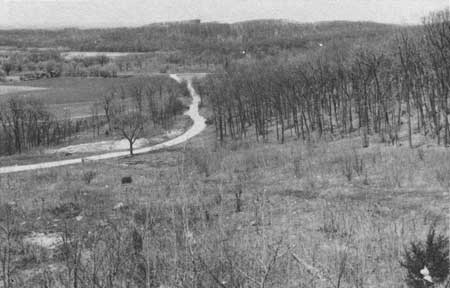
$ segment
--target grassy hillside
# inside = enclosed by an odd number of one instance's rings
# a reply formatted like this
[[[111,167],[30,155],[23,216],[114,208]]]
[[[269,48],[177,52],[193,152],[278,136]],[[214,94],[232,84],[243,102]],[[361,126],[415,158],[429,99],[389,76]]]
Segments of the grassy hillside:
[[[213,130],[202,136],[186,146],[137,157],[71,167],[0,176],[0,187],[4,204],[2,212],[14,215],[12,226],[17,231],[11,239],[13,256],[11,263],[15,269],[11,276],[22,287],[35,287],[36,283],[52,283],[53,287],[72,284],[76,272],[79,285],[85,287],[96,281],[103,284],[111,281],[116,288],[126,281],[151,287],[172,286],[197,287],[198,282],[207,287],[260,287],[263,282],[265,287],[336,287],[340,282],[341,287],[401,287],[405,274],[399,263],[409,242],[413,240],[423,240],[431,225],[442,233],[449,233],[447,220],[450,176],[449,152],[441,148],[424,148],[418,151],[404,148],[393,149],[374,142],[370,149],[360,149],[359,138],[330,142],[303,143],[290,140],[284,145],[274,143],[258,144],[247,142],[236,142],[214,147]],[[132,176],[133,182],[127,185],[120,185],[122,176]],[[36,243],[36,236],[53,245]]]

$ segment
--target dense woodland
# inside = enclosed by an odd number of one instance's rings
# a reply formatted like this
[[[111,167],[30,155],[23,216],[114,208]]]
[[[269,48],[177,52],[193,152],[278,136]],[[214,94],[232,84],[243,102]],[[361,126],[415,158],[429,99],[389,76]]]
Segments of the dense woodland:
[[[380,41],[349,43],[345,40],[336,40],[319,46],[302,57],[281,59],[275,58],[257,62],[236,62],[226,67],[224,73],[212,75],[196,84],[200,92],[214,109],[214,120],[218,138],[223,141],[226,136],[236,139],[252,135],[258,140],[265,140],[276,134],[277,141],[284,142],[286,133],[307,140],[314,137],[346,135],[358,131],[363,135],[363,146],[369,146],[368,135],[377,133],[383,141],[393,144],[398,143],[400,128],[404,121],[408,128],[409,146],[413,146],[411,135],[417,131],[434,138],[438,144],[449,146],[448,102],[450,77],[450,11],[446,10],[431,15],[425,19],[424,27],[400,27]]]

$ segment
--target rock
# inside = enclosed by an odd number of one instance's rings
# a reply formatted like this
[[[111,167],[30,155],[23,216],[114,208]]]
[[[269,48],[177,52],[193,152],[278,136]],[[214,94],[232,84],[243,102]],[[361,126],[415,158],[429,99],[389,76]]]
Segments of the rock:
[[[59,206],[56,207],[51,210],[51,213],[57,217],[68,219],[69,218],[73,218],[79,215],[81,215],[80,214],[82,210],[79,204],[71,202],[67,203],[64,203]]]
[[[7,206],[12,207],[17,207],[17,203],[15,201],[11,201],[7,203]]]
[[[108,223],[104,220],[103,219],[98,222],[99,226],[104,227],[108,226]]]
[[[113,209],[114,210],[118,210],[124,207],[124,204],[121,202],[120,202],[114,206]]]
[[[24,238],[24,243],[41,247],[47,249],[51,250],[56,248],[62,244],[63,243],[62,236],[60,233],[50,233],[48,234],[31,232],[33,233],[29,236]]]

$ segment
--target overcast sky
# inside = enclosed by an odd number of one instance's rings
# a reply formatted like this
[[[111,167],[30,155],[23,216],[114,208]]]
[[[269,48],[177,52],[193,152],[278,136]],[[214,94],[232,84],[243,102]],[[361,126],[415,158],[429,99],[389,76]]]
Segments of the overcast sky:
[[[408,24],[419,23],[422,17],[435,10],[442,9],[450,5],[450,0],[0,0],[0,27],[66,27],[70,26],[83,27],[130,26],[144,25],[155,22],[176,21],[196,18],[205,21],[236,22],[244,20],[269,18],[284,19],[306,22],[337,20],[364,20],[388,23]]]

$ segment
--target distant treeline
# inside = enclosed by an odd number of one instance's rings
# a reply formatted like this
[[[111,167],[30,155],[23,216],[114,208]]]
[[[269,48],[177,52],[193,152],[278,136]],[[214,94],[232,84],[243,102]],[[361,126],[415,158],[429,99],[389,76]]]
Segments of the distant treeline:
[[[233,63],[223,73],[210,76],[196,84],[200,94],[204,95],[208,104],[213,108],[215,124],[218,138],[223,141],[225,137],[242,138],[250,134],[257,139],[267,140],[271,134],[283,143],[286,132],[308,141],[313,135],[320,137],[324,135],[345,135],[359,130],[363,138],[363,145],[368,146],[368,134],[379,134],[382,140],[395,144],[399,138],[399,130],[404,121],[407,125],[409,145],[412,146],[412,134],[415,130],[436,139],[437,143],[448,146],[450,133],[448,116],[449,112],[448,104],[450,88],[450,11],[446,10],[430,15],[422,27],[403,27],[377,43],[365,43],[350,46],[344,41],[336,41],[330,45],[326,44],[317,52],[310,52],[302,58],[295,61],[285,61],[279,58],[251,63]]]
[[[119,70],[119,68],[116,64],[112,63],[111,59],[103,55],[80,58],[75,58],[69,61],[62,58],[60,52],[54,49],[40,50],[18,51],[2,52],[8,57],[0,62],[0,78],[6,76],[13,75],[19,75],[22,80],[33,80],[43,78],[51,78],[63,76],[70,77],[116,77]]]
[[[155,24],[136,28],[93,29],[84,30],[78,29],[46,30],[0,30],[0,46],[10,46],[22,48],[35,47],[64,47],[72,50],[81,51],[141,52],[170,51],[182,51],[197,55],[211,56],[224,55],[230,56],[239,54],[244,50],[256,54],[271,54],[276,53],[280,50],[293,49],[306,49],[318,41],[329,41],[335,39],[350,40],[354,39],[379,37],[391,32],[395,28],[391,25],[387,25],[365,22],[330,22],[314,24],[304,24],[274,20],[261,20],[233,24],[192,22],[184,23]]]

